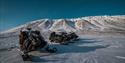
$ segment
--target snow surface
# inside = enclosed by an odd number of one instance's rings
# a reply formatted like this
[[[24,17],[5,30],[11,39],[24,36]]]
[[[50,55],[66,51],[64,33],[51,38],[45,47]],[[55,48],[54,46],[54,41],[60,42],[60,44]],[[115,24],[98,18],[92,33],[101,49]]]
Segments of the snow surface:
[[[54,20],[47,19],[43,19],[34,21],[20,26],[7,31],[3,32],[0,33],[0,63],[125,63],[125,16],[123,15],[121,16],[93,16],[80,18],[74,19],[52,19]],[[19,36],[18,38],[19,32],[20,30],[25,28],[26,27],[33,27],[33,29],[37,29],[40,30],[42,35],[45,39],[49,43],[51,47],[57,47],[58,49],[58,51],[56,53],[44,55],[39,55],[32,57],[33,61],[23,61],[20,55],[20,52],[16,49],[19,48]],[[67,32],[71,31],[75,31],[79,36],[80,40],[76,41],[73,42],[75,43],[69,43],[69,45],[62,45],[51,43],[49,42],[48,38],[50,34],[53,31],[67,31]]]

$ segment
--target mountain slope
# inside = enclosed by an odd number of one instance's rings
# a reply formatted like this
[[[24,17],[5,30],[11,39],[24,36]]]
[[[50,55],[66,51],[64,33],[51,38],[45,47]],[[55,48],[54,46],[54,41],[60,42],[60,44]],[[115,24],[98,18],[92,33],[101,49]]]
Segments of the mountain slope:
[[[54,20],[46,19],[42,19],[30,22],[1,33],[0,36],[0,63],[125,63],[125,23],[125,15],[121,15],[123,16],[95,16],[85,17],[73,19],[52,19]],[[34,61],[23,61],[20,54],[21,52],[18,50],[20,46],[19,43],[19,31],[24,29],[27,27],[32,27],[33,29],[37,29],[41,31],[41,34],[48,43],[49,46],[51,47],[55,47],[59,50],[56,53],[47,55],[42,55],[42,51],[41,50],[38,54],[37,52],[36,55],[32,56],[32,60]],[[51,44],[48,38],[50,35],[51,31],[65,31],[69,32],[72,31],[76,32],[80,39],[77,41],[72,41],[67,45],[63,45],[52,43]],[[104,33],[94,33],[96,32],[106,32]],[[93,31],[91,32],[89,34],[89,31]],[[81,33],[83,32],[88,32],[86,33]],[[79,32],[80,31],[82,32]],[[117,32],[119,33],[116,33]]]
[[[124,32],[125,30],[125,15],[120,15],[122,16],[96,16],[84,17],[80,18],[68,19],[51,19],[53,20],[47,19],[42,19],[30,22],[20,26],[14,28],[7,31],[5,32],[16,32],[27,27],[32,27],[33,29],[37,29],[41,31],[49,30],[52,31],[57,31],[61,30],[69,32],[74,31],[74,32],[77,31],[97,31],[101,32],[99,31],[106,32],[115,32],[120,31]]]

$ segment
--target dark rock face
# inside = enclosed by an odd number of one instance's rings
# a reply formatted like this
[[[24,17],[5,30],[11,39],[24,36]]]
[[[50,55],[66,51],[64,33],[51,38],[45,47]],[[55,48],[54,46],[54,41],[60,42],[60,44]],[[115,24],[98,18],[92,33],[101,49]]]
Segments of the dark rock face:
[[[32,50],[37,50],[39,48],[43,48],[46,44],[47,46],[47,43],[41,35],[39,31],[32,31],[30,35],[31,36],[29,36],[27,31],[20,31],[19,40],[20,47],[22,51],[27,52],[34,51]]]
[[[77,33],[71,32],[70,33],[64,32],[60,32],[60,34],[56,34],[56,32],[53,32],[51,33],[49,38],[50,42],[61,43],[63,43],[67,41],[76,40],[78,37],[79,36],[75,34]]]

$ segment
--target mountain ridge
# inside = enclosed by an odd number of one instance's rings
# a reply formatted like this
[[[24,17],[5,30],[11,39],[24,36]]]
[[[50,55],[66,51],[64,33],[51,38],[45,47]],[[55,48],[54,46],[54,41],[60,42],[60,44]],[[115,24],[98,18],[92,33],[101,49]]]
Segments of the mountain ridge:
[[[104,16],[93,16],[85,17],[70,19],[41,19],[29,22],[25,24],[11,29],[0,33],[18,32],[18,31],[27,27],[31,27],[31,28],[43,31],[49,31],[47,30],[52,31],[61,31],[59,30],[64,31],[70,32],[74,31],[72,32],[81,31],[100,31],[104,32],[111,31],[111,32],[116,31],[123,31],[124,33],[125,29],[125,15],[108,16],[107,16],[106,15]]]

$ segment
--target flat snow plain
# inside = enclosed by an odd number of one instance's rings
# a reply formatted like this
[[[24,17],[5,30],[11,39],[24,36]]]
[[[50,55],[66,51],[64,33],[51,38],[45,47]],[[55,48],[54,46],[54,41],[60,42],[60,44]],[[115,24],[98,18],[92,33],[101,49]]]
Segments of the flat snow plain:
[[[125,34],[123,33],[94,33],[96,34],[90,33],[86,34],[82,33],[78,33],[80,40],[76,41],[73,42],[75,43],[69,43],[69,45],[65,45],[53,44],[49,45],[52,47],[57,47],[58,49],[58,51],[57,52],[52,54],[42,55],[39,54],[35,56],[32,57],[33,61],[23,61],[20,55],[20,52],[15,48],[18,48],[19,44],[18,43],[18,39],[19,41],[18,35],[1,35],[0,38],[0,63],[125,63]]]

